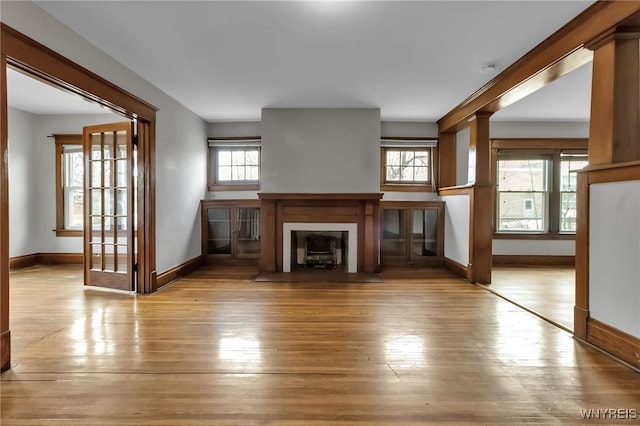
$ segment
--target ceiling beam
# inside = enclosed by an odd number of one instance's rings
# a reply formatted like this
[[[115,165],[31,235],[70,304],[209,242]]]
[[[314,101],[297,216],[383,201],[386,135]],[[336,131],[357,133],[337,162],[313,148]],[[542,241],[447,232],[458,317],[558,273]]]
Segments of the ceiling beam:
[[[477,112],[495,112],[523,98],[591,60],[593,54],[584,45],[607,31],[621,24],[629,24],[630,20],[637,20],[640,9],[640,1],[598,1],[537,46],[437,121],[440,132],[458,131],[469,126],[468,120]]]

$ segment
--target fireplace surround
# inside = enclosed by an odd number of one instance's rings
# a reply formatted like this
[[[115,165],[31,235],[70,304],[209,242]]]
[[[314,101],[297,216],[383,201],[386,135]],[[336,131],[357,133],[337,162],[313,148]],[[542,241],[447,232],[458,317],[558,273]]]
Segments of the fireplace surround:
[[[291,230],[298,228],[322,231],[349,231],[349,257],[347,265],[349,273],[363,272],[368,273],[380,272],[380,209],[380,200],[383,194],[377,193],[260,193],[261,213],[261,239],[260,272],[289,272],[291,263],[289,259],[285,265],[286,251],[291,257]]]

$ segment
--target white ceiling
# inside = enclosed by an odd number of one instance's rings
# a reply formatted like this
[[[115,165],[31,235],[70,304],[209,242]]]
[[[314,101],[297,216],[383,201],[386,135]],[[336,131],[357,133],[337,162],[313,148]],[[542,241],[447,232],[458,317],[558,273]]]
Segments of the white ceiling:
[[[478,1],[130,1],[117,3],[106,1],[35,1],[38,5],[86,39],[208,121],[234,121],[259,120],[262,107],[380,107],[383,120],[435,121],[590,5],[591,1]],[[503,120],[587,120],[589,115],[590,67],[586,66],[497,114],[493,118]],[[496,64],[496,73],[480,73],[480,66],[487,63]]]

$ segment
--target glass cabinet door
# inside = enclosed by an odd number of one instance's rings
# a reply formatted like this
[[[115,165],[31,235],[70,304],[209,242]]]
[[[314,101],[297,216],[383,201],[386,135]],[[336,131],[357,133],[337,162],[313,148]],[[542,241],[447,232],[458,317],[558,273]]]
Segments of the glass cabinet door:
[[[424,209],[413,209],[412,213],[411,254],[412,258],[428,256],[438,256],[437,247],[438,210],[426,208]]]
[[[207,208],[208,233],[207,250],[208,254],[231,254],[231,208]]]
[[[381,254],[384,256],[407,256],[407,209],[383,209],[382,214],[382,222]]]
[[[260,253],[260,208],[256,207],[238,207],[237,212],[236,247],[238,255],[247,255],[249,254],[256,255]]]

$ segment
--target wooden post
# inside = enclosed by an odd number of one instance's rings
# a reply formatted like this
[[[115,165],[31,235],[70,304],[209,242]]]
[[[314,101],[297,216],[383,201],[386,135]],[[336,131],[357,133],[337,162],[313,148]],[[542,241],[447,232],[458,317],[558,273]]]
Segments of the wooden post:
[[[456,167],[457,161],[456,132],[439,132],[438,151],[438,172],[437,187],[440,188],[456,186]]]
[[[586,45],[594,51],[589,146],[589,165],[601,165],[629,161],[640,160],[640,46],[639,42],[640,34],[638,30],[631,31],[615,29],[604,34]]]
[[[470,251],[469,255],[470,271],[470,281],[486,284],[491,283],[493,225],[494,195],[491,179],[491,157],[490,126],[489,119],[492,113],[478,112],[470,120],[469,174],[469,182],[474,184],[471,200],[470,237]]]

